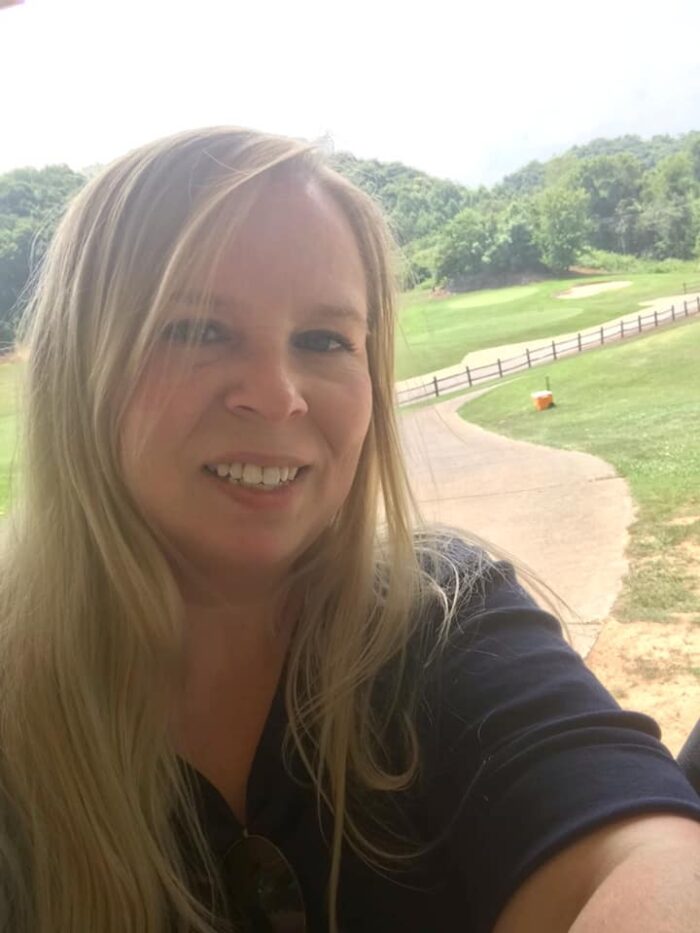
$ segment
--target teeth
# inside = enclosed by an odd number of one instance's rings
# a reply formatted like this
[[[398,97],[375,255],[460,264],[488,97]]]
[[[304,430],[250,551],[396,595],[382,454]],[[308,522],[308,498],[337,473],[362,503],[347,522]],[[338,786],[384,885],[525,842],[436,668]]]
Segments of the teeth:
[[[244,483],[251,485],[257,485],[261,483],[263,474],[262,468],[254,464],[245,464],[243,467],[242,479]]]
[[[265,467],[262,472],[262,482],[266,485],[277,486],[280,481],[280,469],[277,467]]]
[[[236,462],[238,463],[220,463],[208,465],[208,470],[223,479],[227,478],[231,482],[242,485],[255,487],[262,490],[271,490],[294,480],[299,472],[299,468],[286,466],[262,467],[256,464]]]

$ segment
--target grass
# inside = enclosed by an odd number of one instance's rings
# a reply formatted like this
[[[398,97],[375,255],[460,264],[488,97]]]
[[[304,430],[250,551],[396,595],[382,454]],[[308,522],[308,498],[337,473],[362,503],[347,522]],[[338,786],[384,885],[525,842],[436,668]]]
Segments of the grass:
[[[630,570],[615,613],[622,620],[662,621],[683,612],[700,623],[700,583],[697,567],[697,549],[700,544],[700,393],[697,388],[700,365],[700,320],[694,318],[674,328],[554,363],[512,378],[508,384],[465,405],[460,412],[467,420],[504,435],[550,446],[589,452],[611,463],[628,482],[638,506],[638,519],[631,530]],[[531,404],[530,393],[543,388],[548,376],[557,406],[545,412],[536,412]]]
[[[397,380],[423,374],[460,362],[467,352],[532,339],[539,339],[594,327],[621,315],[638,311],[640,302],[683,292],[684,283],[700,285],[700,267],[690,266],[679,271],[659,273],[589,276],[579,279],[550,280],[526,285],[456,295],[445,298],[432,298],[423,291],[417,290],[402,296],[397,345]],[[589,284],[621,277],[633,283],[627,288],[581,299],[563,300],[555,296],[576,284]]]
[[[6,510],[8,501],[12,462],[15,448],[16,436],[16,399],[19,368],[17,364],[11,363],[0,363],[0,517]]]

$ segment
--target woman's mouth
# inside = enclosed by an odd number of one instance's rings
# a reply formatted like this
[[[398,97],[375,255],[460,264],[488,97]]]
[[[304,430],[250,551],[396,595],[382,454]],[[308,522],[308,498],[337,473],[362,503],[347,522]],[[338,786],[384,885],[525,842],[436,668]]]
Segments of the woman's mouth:
[[[308,470],[307,466],[300,467],[283,464],[271,466],[263,466],[252,463],[234,462],[232,463],[213,463],[205,464],[205,470],[222,481],[244,488],[265,492],[271,492],[291,485],[298,477]]]

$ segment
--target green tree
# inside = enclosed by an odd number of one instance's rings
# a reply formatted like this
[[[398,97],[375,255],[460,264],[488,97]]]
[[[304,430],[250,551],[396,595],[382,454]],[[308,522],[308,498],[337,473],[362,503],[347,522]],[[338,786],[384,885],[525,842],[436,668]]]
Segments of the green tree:
[[[642,252],[660,259],[672,257],[689,260],[694,255],[698,231],[693,205],[700,192],[700,186],[695,177],[695,168],[692,152],[682,151],[666,157],[645,175],[642,196],[642,208],[639,220],[639,238],[638,248]]]
[[[649,197],[657,199],[687,197],[695,191],[697,184],[694,174],[693,159],[689,151],[683,151],[667,157],[645,175],[645,192]]]
[[[84,177],[65,166],[49,166],[41,170],[30,168],[17,169],[0,177],[0,342],[6,343],[11,341],[17,317],[23,306],[28,284],[33,271],[41,260],[59,217],[70,198],[85,182]]]
[[[484,257],[492,245],[485,217],[473,208],[465,208],[446,224],[437,244],[435,254],[435,282],[453,281],[473,275],[484,270]]]
[[[577,158],[582,159],[599,156],[612,156],[625,153],[632,156],[640,161],[646,169],[651,168],[664,158],[681,150],[685,144],[687,137],[682,136],[677,138],[666,135],[658,135],[646,140],[634,135],[627,135],[622,137],[608,138],[598,138],[585,145],[572,147],[569,152]]]
[[[700,185],[700,133],[692,133],[687,143],[686,151],[690,160],[694,181]]]
[[[506,176],[500,186],[504,192],[511,196],[515,196],[531,194],[545,185],[545,165],[539,161],[533,160],[517,171]]]
[[[694,208],[694,198],[676,196],[665,199],[656,199],[646,202],[643,206],[639,218],[637,239],[639,251],[659,259],[671,258],[690,259],[694,256],[698,235],[697,218]]]
[[[29,217],[18,217],[11,222],[5,218],[4,224],[0,219],[0,344],[11,343],[17,319],[21,305],[20,298],[29,280],[33,265],[32,258],[36,254],[35,243],[39,234],[35,223]]]
[[[508,276],[525,272],[533,272],[541,269],[541,255],[536,239],[536,227],[531,204],[527,199],[510,203],[494,218],[489,247],[483,258],[484,265],[493,274]]]
[[[360,160],[347,153],[338,153],[330,160],[336,169],[382,204],[389,218],[394,233],[401,246],[438,231],[463,208],[471,203],[472,195],[465,187],[451,181],[434,178],[424,173],[398,163],[382,163],[376,160]]]
[[[589,201],[586,192],[582,189],[571,189],[562,185],[545,189],[537,195],[534,206],[537,218],[536,237],[544,264],[554,272],[564,272],[575,262],[579,253],[587,241],[590,224],[588,214]]]
[[[600,249],[626,252],[620,235],[629,243],[631,233],[628,227],[635,213],[633,205],[638,201],[642,187],[644,168],[641,162],[635,157],[626,153],[603,155],[581,160],[575,172],[575,186],[583,189],[588,194],[591,223],[591,245]]]

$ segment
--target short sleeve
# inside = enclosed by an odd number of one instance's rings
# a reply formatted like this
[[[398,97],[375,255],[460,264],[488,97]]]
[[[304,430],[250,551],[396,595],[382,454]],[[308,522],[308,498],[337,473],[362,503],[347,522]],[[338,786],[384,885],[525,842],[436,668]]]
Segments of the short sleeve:
[[[700,800],[661,741],[659,726],[647,715],[623,710],[563,638],[558,620],[538,607],[519,585],[509,564],[493,566],[481,592],[462,612],[446,648],[433,666],[424,727],[424,776],[431,829],[441,841],[453,883],[467,899],[475,933],[488,933],[511,895],[536,868],[578,838],[611,820],[643,813],[669,812],[700,820]]]

